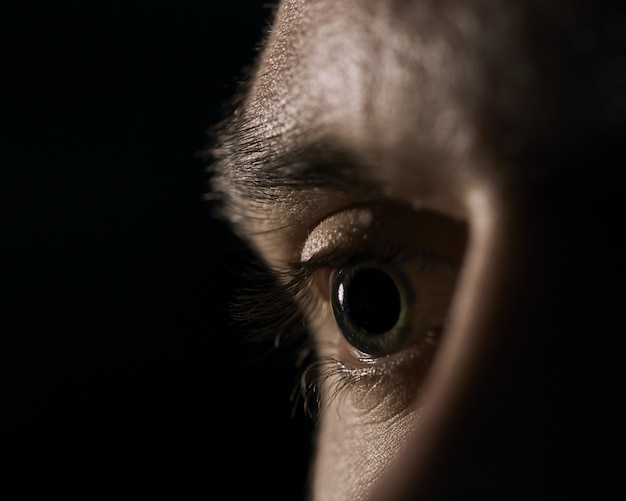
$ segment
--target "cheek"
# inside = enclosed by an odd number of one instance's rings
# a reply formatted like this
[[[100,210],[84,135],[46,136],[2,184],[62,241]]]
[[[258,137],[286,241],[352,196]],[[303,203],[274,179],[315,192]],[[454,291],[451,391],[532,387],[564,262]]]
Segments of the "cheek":
[[[309,319],[313,334],[318,359],[329,359],[341,361],[355,370],[334,372],[332,366],[322,366],[317,375],[319,386],[320,408],[323,415],[332,407],[336,411],[349,411],[363,424],[370,422],[385,422],[408,412],[408,407],[416,405],[416,399],[420,394],[432,360],[437,349],[437,343],[424,343],[406,350],[396,358],[394,363],[380,364],[358,363],[347,342],[342,340],[342,336],[336,323],[330,306],[326,300]],[[365,370],[376,366],[376,371]]]
[[[421,412],[419,394],[432,354],[422,351],[376,376],[352,376],[347,379],[345,374],[331,372],[325,375],[319,374],[319,415],[316,439],[316,452],[312,474],[313,490],[313,501],[338,501],[366,499],[375,484],[393,464],[409,437],[420,424]],[[346,348],[329,307],[325,302],[310,319],[318,356],[322,358],[346,359]]]
[[[420,409],[406,410],[387,419],[375,419],[379,414],[376,409],[366,410],[355,403],[354,395],[348,392],[341,397],[330,401],[321,414],[317,438],[317,449],[313,474],[313,501],[340,501],[365,499],[378,479],[392,466],[408,436],[418,425],[420,418]],[[383,401],[380,406],[385,406]]]

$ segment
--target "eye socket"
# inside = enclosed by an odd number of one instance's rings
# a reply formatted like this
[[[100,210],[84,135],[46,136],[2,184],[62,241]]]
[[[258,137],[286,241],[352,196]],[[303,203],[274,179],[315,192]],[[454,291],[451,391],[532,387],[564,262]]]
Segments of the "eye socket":
[[[337,324],[344,339],[354,348],[363,355],[376,358],[391,354],[404,348],[411,329],[408,319],[415,300],[415,295],[407,279],[399,270],[386,265],[369,262],[348,265],[340,268],[336,273],[332,281],[330,294],[333,313]]]
[[[467,240],[467,224],[424,209],[418,210],[402,205],[386,203],[354,206],[333,214],[320,222],[309,234],[302,248],[300,265],[317,293],[310,302],[304,298],[304,307],[309,310],[319,357],[339,360],[347,366],[363,367],[362,362],[379,362],[378,367],[399,362],[404,356],[385,358],[400,352],[411,357],[431,353],[439,336],[443,332]],[[329,306],[317,311],[316,304]]]

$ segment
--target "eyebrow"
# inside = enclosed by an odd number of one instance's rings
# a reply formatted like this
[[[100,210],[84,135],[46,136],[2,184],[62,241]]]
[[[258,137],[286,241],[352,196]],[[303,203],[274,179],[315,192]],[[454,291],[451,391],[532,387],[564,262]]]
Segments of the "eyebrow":
[[[235,113],[216,130],[216,143],[210,152],[212,159],[208,170],[213,177],[211,187],[219,196],[224,197],[234,206],[230,209],[239,213],[242,205],[275,206],[283,196],[304,197],[313,190],[320,189],[339,193],[368,195],[379,194],[381,189],[366,175],[370,169],[367,165],[357,161],[354,155],[328,140],[321,134],[301,134],[291,134],[270,137],[242,118],[245,113]]]

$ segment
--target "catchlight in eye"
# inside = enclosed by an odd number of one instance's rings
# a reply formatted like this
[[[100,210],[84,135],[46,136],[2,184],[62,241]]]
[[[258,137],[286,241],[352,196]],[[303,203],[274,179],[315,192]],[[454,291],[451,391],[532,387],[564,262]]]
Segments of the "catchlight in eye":
[[[331,285],[331,303],[336,322],[345,340],[353,347],[364,355],[378,358],[398,351],[404,347],[409,328],[406,321],[406,312],[413,298],[399,272],[382,265],[368,263],[344,266],[337,271]]]

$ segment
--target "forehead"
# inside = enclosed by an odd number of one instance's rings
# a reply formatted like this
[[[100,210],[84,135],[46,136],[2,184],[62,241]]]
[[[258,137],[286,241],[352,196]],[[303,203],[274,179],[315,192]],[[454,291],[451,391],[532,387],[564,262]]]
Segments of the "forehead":
[[[467,173],[479,178],[493,177],[494,171],[502,170],[503,157],[516,152],[542,135],[550,135],[557,112],[552,94],[555,86],[542,80],[542,66],[552,63],[539,60],[533,52],[528,13],[511,3],[495,8],[486,8],[482,2],[348,0],[340,2],[325,0],[307,2],[294,0],[281,5],[249,94],[247,108],[253,121],[269,136],[292,142],[325,141],[351,153],[380,174],[391,187],[399,185],[413,191],[415,186],[407,186],[407,171],[419,170],[419,185],[443,183],[448,187],[467,180]]]
[[[603,3],[581,0],[523,0],[458,2],[446,0],[284,0],[280,4],[260,58],[214,151],[215,190],[223,192],[227,214],[238,225],[252,219],[254,231],[267,212],[300,214],[336,203],[315,191],[316,201],[311,202],[311,189],[358,185],[376,186],[385,197],[468,219],[470,194],[479,193],[495,207],[535,205],[539,188],[546,202],[567,191],[561,187],[564,179],[586,191],[590,182],[603,185],[617,157],[621,158],[625,118],[623,82],[625,78],[623,35],[623,2],[611,13]]]

